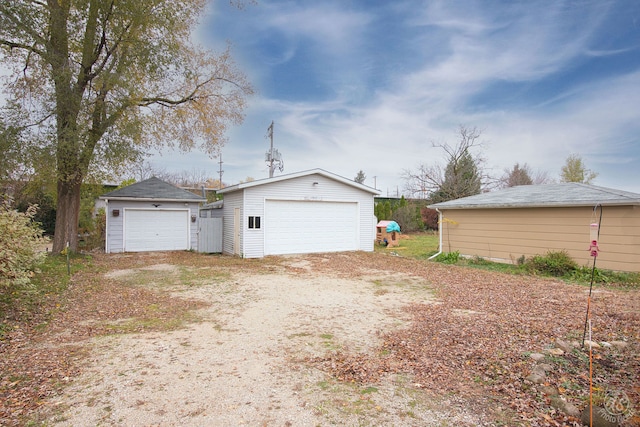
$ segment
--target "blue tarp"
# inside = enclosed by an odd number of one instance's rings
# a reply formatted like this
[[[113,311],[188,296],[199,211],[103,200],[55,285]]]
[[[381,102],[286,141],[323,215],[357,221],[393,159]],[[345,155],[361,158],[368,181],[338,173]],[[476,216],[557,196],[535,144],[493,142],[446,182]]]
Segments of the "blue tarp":
[[[390,233],[391,232],[400,232],[400,226],[394,221],[390,221],[386,228],[386,232]]]

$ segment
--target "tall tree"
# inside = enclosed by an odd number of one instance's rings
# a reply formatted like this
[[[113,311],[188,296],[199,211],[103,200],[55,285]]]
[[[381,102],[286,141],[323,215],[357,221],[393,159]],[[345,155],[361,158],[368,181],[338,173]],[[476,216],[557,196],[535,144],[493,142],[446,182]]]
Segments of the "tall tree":
[[[566,163],[561,169],[561,173],[560,182],[573,182],[589,184],[598,176],[598,173],[592,171],[586,168],[586,167],[580,155],[572,154],[566,159]]]
[[[458,130],[459,142],[455,145],[445,144],[433,144],[434,147],[440,148],[445,152],[447,164],[444,168],[440,164],[420,165],[417,171],[405,170],[403,175],[406,182],[406,189],[412,194],[420,198],[428,198],[434,202],[438,202],[460,198],[480,193],[483,186],[483,180],[484,176],[481,168],[482,158],[472,156],[471,150],[481,145],[480,139],[481,133],[477,128],[468,128],[461,125]]]
[[[548,184],[554,182],[549,176],[548,171],[538,170],[534,171],[526,162],[522,165],[516,163],[512,169],[505,169],[503,176],[499,180],[499,187],[504,188],[522,185],[539,185]]]
[[[525,163],[521,167],[519,163],[516,163],[512,169],[505,170],[505,174],[502,179],[502,183],[504,187],[512,187],[522,185],[532,185],[533,183],[531,168]]]
[[[365,173],[361,170],[359,170],[359,171],[356,176],[355,175],[354,181],[361,184],[364,184],[366,177]]]
[[[228,51],[215,55],[195,45],[191,39],[191,34],[206,5],[206,0],[171,1],[167,0],[0,0],[0,61],[14,69],[6,88],[15,100],[23,100],[21,107],[39,127],[55,157],[55,177],[57,184],[57,211],[53,251],[60,252],[67,243],[76,250],[80,199],[80,185],[91,171],[117,169],[140,158],[148,148],[166,145],[187,151],[197,147],[214,157],[228,125],[241,122],[245,99],[253,89],[234,65]]]

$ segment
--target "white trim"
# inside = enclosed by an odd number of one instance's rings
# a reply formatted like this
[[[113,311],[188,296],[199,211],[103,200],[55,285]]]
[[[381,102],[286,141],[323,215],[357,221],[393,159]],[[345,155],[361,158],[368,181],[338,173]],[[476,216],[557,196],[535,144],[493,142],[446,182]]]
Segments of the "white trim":
[[[126,237],[126,212],[129,211],[179,211],[187,213],[187,250],[191,248],[191,224],[190,215],[191,209],[187,207],[188,208],[140,208],[129,207],[125,208],[122,208],[122,251],[127,252],[125,235]]]
[[[428,258],[428,260],[430,260],[436,257],[442,253],[443,245],[443,215],[441,211],[437,208],[435,209],[438,213],[439,217],[438,223],[439,229],[439,248],[437,253]]]
[[[264,215],[263,216],[264,225],[262,227],[262,253],[267,256],[269,242],[268,239],[267,232],[270,226],[270,219],[267,214],[267,202],[287,202],[325,204],[334,204],[338,203],[355,207],[354,218],[355,222],[354,239],[354,249],[347,249],[350,250],[357,250],[361,249],[361,202],[357,200],[348,200],[320,199],[322,198],[314,199],[280,197],[264,197],[263,202]],[[302,252],[305,253],[316,253],[314,252]],[[295,254],[299,252],[291,252]]]
[[[325,177],[376,195],[380,195],[381,191],[356,182],[338,175],[326,171],[322,169],[314,169],[310,170],[284,175],[258,180],[238,184],[218,190],[218,194],[236,191],[248,188],[287,180],[317,174]]]
[[[122,201],[141,202],[168,202],[191,203],[201,203],[207,200],[203,198],[183,199],[158,198],[140,197],[111,197],[107,198],[100,195],[99,199],[106,200]]]
[[[105,212],[105,253],[111,253],[109,246],[109,234],[110,229],[109,224],[109,216],[110,218],[109,211],[109,203],[108,199],[105,199],[106,203]]]
[[[264,196],[264,202],[268,201],[288,201],[311,202],[319,202],[342,203],[360,203],[359,201],[350,199],[340,199],[328,198],[316,197],[318,198],[306,197],[301,198],[299,197],[278,197]]]

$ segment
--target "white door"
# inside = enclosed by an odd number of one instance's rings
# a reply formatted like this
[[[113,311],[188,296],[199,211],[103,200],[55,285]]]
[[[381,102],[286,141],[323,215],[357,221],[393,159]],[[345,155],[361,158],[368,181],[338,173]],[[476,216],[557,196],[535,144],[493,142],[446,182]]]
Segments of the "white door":
[[[308,201],[290,201],[269,200],[265,201],[265,216],[264,220],[265,234],[265,255],[346,251],[358,249],[359,224],[357,203]]]
[[[173,250],[189,250],[189,210],[158,210],[124,209],[124,251],[131,252]]]

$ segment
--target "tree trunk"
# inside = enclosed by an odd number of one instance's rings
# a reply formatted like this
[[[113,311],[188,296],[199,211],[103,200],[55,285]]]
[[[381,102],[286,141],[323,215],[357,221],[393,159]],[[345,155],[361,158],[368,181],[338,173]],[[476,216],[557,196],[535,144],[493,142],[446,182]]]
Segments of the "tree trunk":
[[[54,253],[59,253],[66,248],[68,243],[71,250],[77,251],[78,247],[78,229],[80,206],[80,198],[81,180],[77,180],[69,181],[59,180],[57,187],[58,196],[54,237],[52,251]]]

